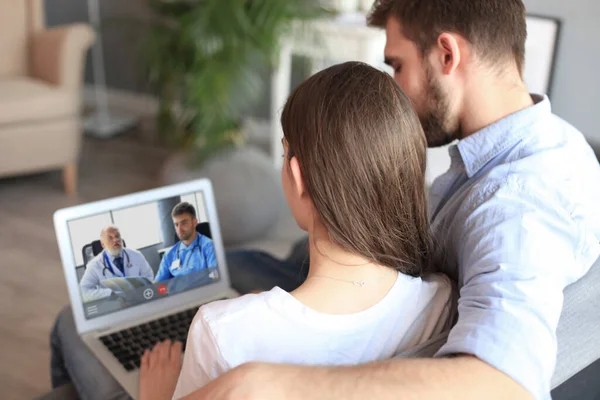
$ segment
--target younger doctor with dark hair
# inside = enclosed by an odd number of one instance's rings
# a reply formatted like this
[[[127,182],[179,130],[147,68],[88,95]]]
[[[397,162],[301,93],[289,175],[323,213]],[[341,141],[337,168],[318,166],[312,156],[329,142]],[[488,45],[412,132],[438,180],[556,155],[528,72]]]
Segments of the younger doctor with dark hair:
[[[173,246],[165,255],[162,260],[157,274],[155,280],[157,282],[164,281],[176,277],[185,275],[208,268],[215,268],[217,264],[213,243],[211,239],[198,233],[196,229],[198,222],[195,209],[192,205],[186,202],[183,202],[176,205],[172,212],[173,223],[178,237],[181,240]]]
[[[154,278],[154,272],[144,257],[139,251],[132,249],[124,249],[123,243],[119,229],[111,225],[101,230],[100,239],[103,250],[87,264],[85,272],[80,282],[80,286],[83,296],[85,302],[96,300],[110,296],[112,294],[112,290],[102,285],[102,281],[114,278],[131,277],[144,277],[152,281]]]

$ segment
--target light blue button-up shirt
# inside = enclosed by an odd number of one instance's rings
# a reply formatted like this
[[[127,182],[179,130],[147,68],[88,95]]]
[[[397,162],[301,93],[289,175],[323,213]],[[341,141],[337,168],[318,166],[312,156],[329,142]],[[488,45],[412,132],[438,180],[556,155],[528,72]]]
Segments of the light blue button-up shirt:
[[[162,260],[155,279],[157,282],[167,280],[177,276],[184,275],[207,268],[212,268],[217,266],[216,257],[212,240],[207,237],[197,233],[195,238],[189,246],[180,241],[169,250]]]
[[[555,367],[557,349],[556,330],[563,303],[563,288],[583,276],[600,254],[600,166],[590,147],[580,132],[552,113],[549,99],[533,96],[535,105],[505,118],[450,147],[451,165],[449,171],[435,180],[430,191],[430,206],[432,229],[440,247],[446,251],[440,262],[446,272],[457,281],[460,289],[458,322],[451,331],[447,342],[439,351],[437,356],[461,353],[472,354],[510,376],[523,386],[537,399],[549,399],[551,378]]]

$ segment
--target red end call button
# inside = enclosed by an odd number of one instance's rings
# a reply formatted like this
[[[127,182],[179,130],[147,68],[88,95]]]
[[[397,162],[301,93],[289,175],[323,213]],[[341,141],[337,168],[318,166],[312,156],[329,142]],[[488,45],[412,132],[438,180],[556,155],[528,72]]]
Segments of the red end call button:
[[[163,295],[167,293],[167,289],[166,285],[162,284],[160,285],[159,285],[157,290],[160,295]]]

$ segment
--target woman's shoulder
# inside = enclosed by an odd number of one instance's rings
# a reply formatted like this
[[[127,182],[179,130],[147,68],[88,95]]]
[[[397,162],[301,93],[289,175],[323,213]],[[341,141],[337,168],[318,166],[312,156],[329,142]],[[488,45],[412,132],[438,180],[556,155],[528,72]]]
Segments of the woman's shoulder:
[[[190,332],[194,340],[204,341],[208,340],[213,347],[217,348],[222,359],[232,368],[246,361],[260,359],[267,349],[273,347],[273,344],[285,323],[282,319],[280,314],[271,307],[273,300],[277,301],[278,292],[272,291],[246,295],[236,298],[217,301],[202,306],[193,321]]]
[[[453,320],[457,307],[458,291],[456,283],[450,279],[447,275],[440,273],[431,273],[422,278],[423,285],[427,288],[424,293],[423,310],[424,314],[438,320],[438,328],[435,329],[437,333],[441,327],[447,327]]]
[[[411,289],[403,291],[399,296],[403,296],[408,303],[412,304],[410,309],[415,318],[420,319],[425,319],[436,318],[447,315],[452,306],[456,297],[456,285],[446,275],[439,273],[433,273],[417,278],[408,278],[409,279]]]
[[[425,298],[430,298],[434,297],[439,298],[449,298],[454,290],[456,286],[447,275],[440,273],[429,273],[421,277],[417,277],[403,276],[405,282],[407,281],[408,285],[411,289],[409,291],[413,296]],[[406,286],[401,282],[399,286],[399,290],[406,294]]]
[[[446,306],[451,303],[456,296],[457,292],[456,284],[446,275],[442,273],[431,273],[422,278],[423,285],[426,287],[432,302],[443,304]]]
[[[426,275],[421,278],[423,284],[432,290],[439,291],[446,293],[452,292],[454,286],[455,286],[451,280],[446,274],[440,273],[431,273]]]
[[[212,328],[221,328],[226,324],[228,328],[232,328],[236,325],[242,325],[247,323],[249,319],[256,320],[263,317],[270,312],[268,303],[268,299],[276,295],[274,291],[267,291],[255,294],[247,294],[239,297],[211,302],[202,306],[199,311],[204,321]]]

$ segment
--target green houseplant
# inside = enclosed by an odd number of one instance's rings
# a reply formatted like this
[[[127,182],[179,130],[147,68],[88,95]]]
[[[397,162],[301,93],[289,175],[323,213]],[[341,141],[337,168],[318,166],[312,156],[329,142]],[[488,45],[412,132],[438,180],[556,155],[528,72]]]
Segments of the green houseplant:
[[[148,0],[148,4],[157,18],[151,28],[143,50],[143,60],[149,81],[157,90],[159,101],[157,124],[158,133],[162,139],[172,144],[194,149],[197,161],[201,162],[217,151],[240,142],[240,122],[243,115],[264,92],[262,77],[253,65],[260,63],[272,66],[278,53],[281,37],[289,33],[293,21],[312,19],[321,14],[321,8],[317,0]]]
[[[227,245],[257,239],[274,225],[284,202],[278,174],[267,155],[248,146],[239,146],[243,141],[241,130],[242,117],[264,93],[264,79],[254,66],[261,65],[273,66],[277,57],[282,37],[290,35],[296,23],[312,19],[324,14],[318,0],[146,0],[156,18],[148,34],[143,50],[142,62],[146,69],[149,81],[157,91],[159,102],[157,129],[161,140],[186,150],[167,162],[163,170],[163,182],[170,183],[203,177],[212,179],[218,209],[222,235]]]

